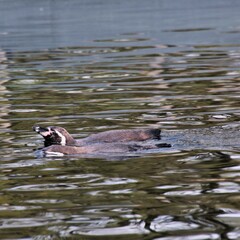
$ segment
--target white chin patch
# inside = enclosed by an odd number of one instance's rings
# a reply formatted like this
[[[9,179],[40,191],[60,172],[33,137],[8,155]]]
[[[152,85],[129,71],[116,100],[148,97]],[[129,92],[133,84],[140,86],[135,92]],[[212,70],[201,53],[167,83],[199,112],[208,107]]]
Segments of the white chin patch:
[[[61,139],[60,145],[61,144],[63,146],[67,145],[66,144],[66,137],[58,131],[56,129],[55,131]]]
[[[50,133],[52,132],[40,132],[40,135],[44,136],[42,137],[46,137],[52,134]]]
[[[38,132],[44,137],[46,137],[52,134],[52,132],[50,128],[48,127],[47,129],[49,130],[44,132]]]

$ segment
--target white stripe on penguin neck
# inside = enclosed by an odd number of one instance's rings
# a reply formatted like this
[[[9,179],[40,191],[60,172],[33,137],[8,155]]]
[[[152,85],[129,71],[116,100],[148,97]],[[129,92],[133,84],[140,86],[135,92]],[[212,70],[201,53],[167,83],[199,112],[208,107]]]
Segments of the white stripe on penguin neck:
[[[56,130],[54,130],[58,135],[61,139],[60,145],[61,144],[63,146],[67,145],[66,144],[66,138],[63,134]]]

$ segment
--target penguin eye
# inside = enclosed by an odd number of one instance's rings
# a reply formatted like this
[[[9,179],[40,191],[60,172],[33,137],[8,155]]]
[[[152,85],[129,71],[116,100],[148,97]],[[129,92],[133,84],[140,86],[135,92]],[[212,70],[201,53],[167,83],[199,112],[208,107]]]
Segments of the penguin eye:
[[[53,127],[49,127],[49,129],[51,132],[55,132],[54,128]]]
[[[57,132],[54,128],[50,127],[49,129],[51,133],[52,136],[59,136],[58,131]]]

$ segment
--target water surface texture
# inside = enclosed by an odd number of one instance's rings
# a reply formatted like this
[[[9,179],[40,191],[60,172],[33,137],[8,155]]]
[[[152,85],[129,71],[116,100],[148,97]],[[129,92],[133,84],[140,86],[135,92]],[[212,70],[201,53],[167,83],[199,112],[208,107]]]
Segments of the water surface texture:
[[[240,239],[240,162],[239,137],[229,144],[231,148],[223,149],[210,131],[212,145],[216,140],[217,151],[204,144],[184,149],[178,140],[179,146],[127,158],[74,156],[38,158],[33,150],[43,146],[42,138],[31,130],[33,124],[58,125],[67,128],[77,139],[96,132],[113,129],[127,129],[141,127],[159,127],[165,131],[194,132],[204,130],[203,139],[208,139],[206,128],[213,127],[227,128],[239,124],[240,60],[240,2],[236,0],[200,1],[195,0],[171,1],[131,1],[76,0],[1,1],[0,12],[0,131],[0,239],[152,239],[159,240]]]

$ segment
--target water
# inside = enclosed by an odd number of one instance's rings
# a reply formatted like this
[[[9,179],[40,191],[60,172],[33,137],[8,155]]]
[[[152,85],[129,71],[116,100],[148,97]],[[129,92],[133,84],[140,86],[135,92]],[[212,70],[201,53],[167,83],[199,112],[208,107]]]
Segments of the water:
[[[239,123],[239,94],[240,26],[239,14],[240,4],[236,1],[141,1],[25,1],[2,1],[0,9],[0,70],[0,141],[1,152],[0,177],[0,239],[159,239],[163,240],[196,239],[240,239],[239,179],[240,173],[239,163],[240,159],[239,149],[213,151],[206,148],[157,152],[123,160],[97,157],[90,158],[74,156],[37,158],[33,151],[42,145],[42,139],[30,130],[34,124],[57,125],[67,128],[77,139],[92,133],[112,129],[144,127],[159,127],[166,130],[201,128]]]

